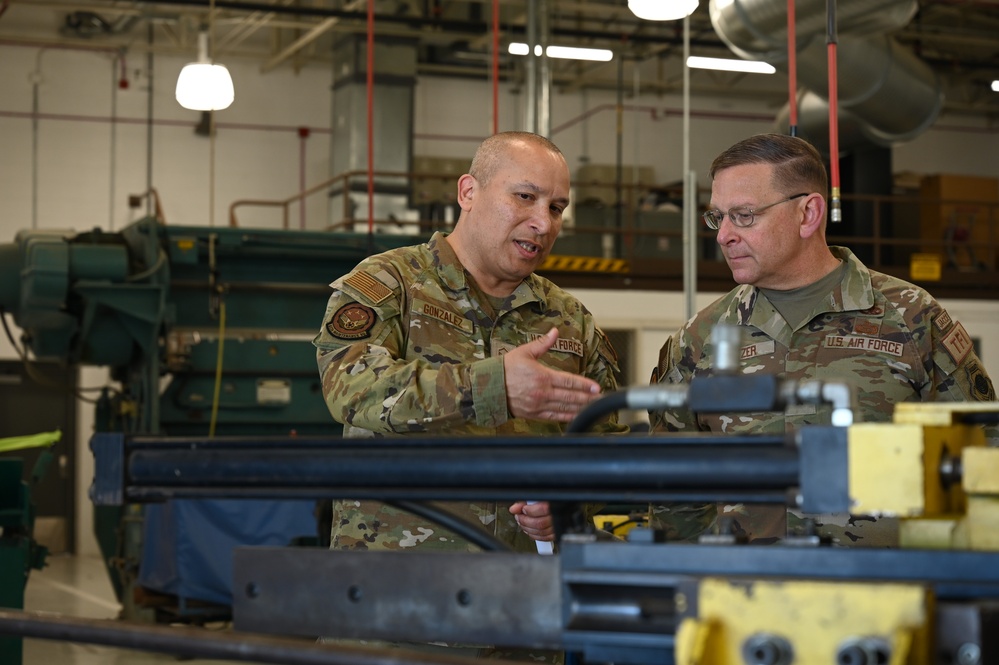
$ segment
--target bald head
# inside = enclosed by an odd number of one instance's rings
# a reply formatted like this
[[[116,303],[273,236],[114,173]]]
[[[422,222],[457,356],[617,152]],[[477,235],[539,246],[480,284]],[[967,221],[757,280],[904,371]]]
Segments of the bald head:
[[[469,173],[483,185],[487,184],[505,158],[505,154],[509,147],[518,143],[526,143],[541,147],[565,159],[558,147],[545,137],[530,132],[514,131],[508,131],[495,134],[486,139],[481,143],[472,160]]]

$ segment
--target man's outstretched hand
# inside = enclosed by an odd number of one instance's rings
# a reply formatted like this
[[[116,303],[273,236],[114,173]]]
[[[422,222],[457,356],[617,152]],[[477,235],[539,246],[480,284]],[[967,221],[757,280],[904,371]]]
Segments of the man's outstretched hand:
[[[553,328],[543,336],[516,348],[504,355],[505,385],[510,413],[515,417],[562,422],[570,422],[580,410],[599,396],[601,390],[598,383],[585,377],[571,373],[552,369],[540,363],[538,359],[551,348],[558,338],[558,328]]]

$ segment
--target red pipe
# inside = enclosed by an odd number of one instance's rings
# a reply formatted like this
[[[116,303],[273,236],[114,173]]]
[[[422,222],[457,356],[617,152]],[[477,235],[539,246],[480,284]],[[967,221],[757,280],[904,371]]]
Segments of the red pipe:
[[[839,151],[838,138],[838,90],[836,17],[835,10],[836,0],[827,0],[827,43],[829,106],[829,137],[831,190],[830,201],[830,222],[837,223],[842,221],[842,215],[840,195]]]
[[[500,0],[493,0],[492,7],[493,54],[492,55],[492,88],[493,98],[492,121],[492,134],[498,133],[498,99],[499,95],[498,91],[499,71],[499,19],[500,15],[499,8]]]
[[[787,37],[789,93],[789,136],[797,136],[798,113],[796,95],[796,63],[795,0],[787,0]]]
[[[373,211],[374,201],[374,169],[373,158],[374,152],[373,123],[374,33],[374,0],[368,0],[367,5],[367,70],[366,74],[367,96],[367,136],[368,170],[367,178],[368,190],[368,233],[373,234],[374,215]],[[348,196],[347,191],[343,195]]]

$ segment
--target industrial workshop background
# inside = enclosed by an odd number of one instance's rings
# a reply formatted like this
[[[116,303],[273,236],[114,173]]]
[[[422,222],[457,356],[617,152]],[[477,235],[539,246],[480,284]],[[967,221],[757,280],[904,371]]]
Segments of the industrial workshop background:
[[[366,2],[354,0],[218,3],[210,18],[207,3],[4,0],[0,9],[0,244],[14,242],[18,232],[119,232],[141,218],[157,214],[165,225],[324,232],[367,229],[368,212],[365,92]],[[444,226],[454,219],[454,184],[478,143],[495,130],[522,129],[540,119],[574,171],[574,207],[557,253],[612,261],[550,273],[580,295],[622,349],[627,382],[645,383],[663,340],[684,320],[678,214],[684,174],[684,22],[656,23],[635,19],[624,0],[426,1],[385,0],[374,3],[374,220],[379,234],[407,234]],[[996,278],[996,202],[999,198],[999,93],[987,89],[999,73],[999,7],[986,2],[862,2],[840,2],[843,82],[883,65],[867,51],[851,57],[849,39],[884,44],[885,69],[929,78],[915,82],[922,94],[912,99],[891,90],[870,119],[843,98],[842,162],[846,220],[829,234],[853,239],[866,259],[908,275],[913,253],[938,254],[943,278],[925,283],[974,337],[990,374],[999,377],[999,282]],[[689,71],[689,162],[699,187],[698,206],[706,204],[709,162],[720,150],[753,133],[786,130],[787,70],[778,58],[776,75]],[[56,549],[96,554],[87,488],[93,471],[86,446],[94,425],[91,404],[69,400],[49,407],[69,440],[57,470],[72,489],[64,516],[38,522]],[[198,34],[212,24],[214,58],[231,71],[236,101],[213,115],[179,107],[173,92],[181,67],[196,58]],[[806,45],[824,44],[821,17],[807,15],[825,2],[800,2],[802,60],[799,73],[803,130],[819,144],[827,143],[822,90],[809,90]],[[505,48],[534,31],[554,44],[608,48],[614,59],[603,63],[554,60],[541,72]],[[740,25],[721,38],[712,23],[706,1],[688,18],[691,54],[736,58],[728,43],[740,40]],[[706,234],[701,243],[698,308],[727,289],[726,274]],[[15,350],[3,335],[0,339],[1,382],[13,395],[29,388]],[[90,388],[110,381],[105,368],[84,365],[57,379]],[[536,76],[545,76],[548,106],[534,107]],[[499,4],[498,58],[493,59],[493,8]],[[763,60],[768,44],[752,44],[739,50]],[[318,326],[326,296],[317,296],[310,316]],[[906,115],[929,99],[923,117]],[[612,260],[630,261],[630,274]]]

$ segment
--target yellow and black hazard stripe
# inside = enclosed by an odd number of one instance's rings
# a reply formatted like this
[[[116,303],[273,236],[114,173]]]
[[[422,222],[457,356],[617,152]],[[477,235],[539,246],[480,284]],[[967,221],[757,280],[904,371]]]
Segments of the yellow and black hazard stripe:
[[[549,255],[539,268],[540,271],[587,272],[614,273],[630,273],[630,264],[626,259],[562,255]]]

